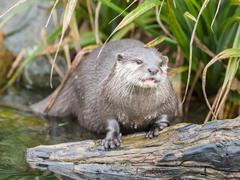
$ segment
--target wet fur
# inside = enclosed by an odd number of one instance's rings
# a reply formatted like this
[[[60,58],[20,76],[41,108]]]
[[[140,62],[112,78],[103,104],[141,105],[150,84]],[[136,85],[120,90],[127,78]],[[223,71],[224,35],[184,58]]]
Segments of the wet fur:
[[[162,114],[167,114],[174,115],[177,109],[177,98],[170,82],[167,76],[165,76],[157,88],[142,88],[129,85],[127,79],[131,78],[131,73],[121,68],[116,62],[116,55],[132,48],[144,48],[144,44],[138,41],[126,39],[118,41],[107,43],[103,50],[97,59],[100,49],[97,49],[88,55],[81,63],[73,76],[69,79],[53,107],[47,114],[43,112],[47,104],[48,98],[32,106],[32,108],[36,113],[52,116],[60,117],[69,115],[73,115],[77,116],[80,125],[91,131],[98,133],[106,133],[108,119],[117,119],[121,127],[126,130],[131,130],[135,131],[144,129],[148,127],[152,119],[156,118]]]

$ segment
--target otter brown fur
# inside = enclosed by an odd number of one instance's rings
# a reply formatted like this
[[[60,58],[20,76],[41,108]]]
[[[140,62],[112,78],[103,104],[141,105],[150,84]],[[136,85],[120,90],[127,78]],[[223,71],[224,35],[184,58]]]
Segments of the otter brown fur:
[[[177,107],[177,98],[167,75],[167,68],[168,58],[159,53],[156,49],[144,47],[143,43],[136,40],[126,39],[107,43],[99,55],[100,48],[96,49],[85,58],[80,64],[75,72],[67,82],[64,88],[61,92],[55,103],[49,112],[45,114],[44,110],[50,97],[32,106],[32,108],[36,113],[58,117],[72,115],[76,116],[81,126],[93,132],[100,133],[106,133],[106,137],[103,143],[106,149],[119,147],[120,143],[120,130],[137,131],[146,129],[150,127],[150,130],[147,136],[151,138],[158,135],[160,130],[169,125],[170,118],[176,113]]]

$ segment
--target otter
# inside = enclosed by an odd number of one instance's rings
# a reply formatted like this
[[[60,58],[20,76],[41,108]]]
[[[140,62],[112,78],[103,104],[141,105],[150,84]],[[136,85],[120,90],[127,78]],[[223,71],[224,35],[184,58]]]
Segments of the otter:
[[[146,138],[152,138],[159,135],[160,131],[169,125],[173,118],[177,110],[177,98],[167,74],[168,62],[168,58],[157,51],[156,49],[145,47],[143,43],[139,41],[130,39],[108,42],[103,49],[97,48],[86,57],[79,65],[76,70],[67,82],[51,109],[46,113],[44,112],[51,95],[38,103],[31,106],[35,113],[50,116],[60,117],[70,115],[76,116],[81,126],[93,132],[106,135],[103,141],[103,145],[106,150],[119,147],[121,142],[121,134],[120,129],[129,132],[141,131],[149,129]]]

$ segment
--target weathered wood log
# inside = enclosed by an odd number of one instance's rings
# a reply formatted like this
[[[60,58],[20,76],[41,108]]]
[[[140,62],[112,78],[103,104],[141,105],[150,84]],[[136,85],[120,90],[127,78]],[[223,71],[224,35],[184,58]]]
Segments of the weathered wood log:
[[[43,169],[52,171],[58,174],[78,179],[85,177],[92,179],[97,177],[103,179],[135,179],[144,178],[148,179],[157,178],[169,178],[180,177],[192,179],[204,179],[208,178],[213,179],[240,178],[240,117],[233,120],[219,120],[210,122],[203,125],[187,124],[179,124],[167,128],[156,138],[149,140],[145,139],[145,134],[137,134],[129,136],[123,138],[123,143],[119,149],[110,151],[104,151],[101,145],[101,141],[87,140],[79,142],[67,143],[55,145],[44,146],[40,146],[28,149],[26,154],[26,158],[31,167]]]

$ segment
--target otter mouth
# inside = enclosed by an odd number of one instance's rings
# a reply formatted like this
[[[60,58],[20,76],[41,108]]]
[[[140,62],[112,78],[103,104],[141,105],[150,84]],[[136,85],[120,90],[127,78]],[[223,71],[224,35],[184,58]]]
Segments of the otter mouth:
[[[155,87],[160,81],[156,79],[151,77],[152,78],[140,79],[140,80],[143,84],[144,86],[151,87]]]

